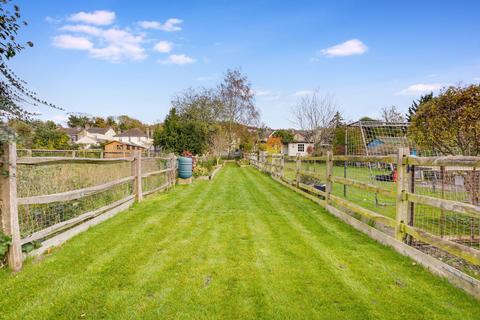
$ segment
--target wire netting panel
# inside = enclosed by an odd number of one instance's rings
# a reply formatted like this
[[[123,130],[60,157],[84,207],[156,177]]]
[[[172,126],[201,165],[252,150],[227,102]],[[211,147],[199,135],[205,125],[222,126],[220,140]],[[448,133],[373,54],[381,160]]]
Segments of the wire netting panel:
[[[284,174],[284,177],[289,180],[295,180],[296,176],[296,158],[292,157],[285,157],[284,162],[284,166],[283,170]]]
[[[441,199],[451,200],[463,203],[475,205],[480,205],[480,168],[464,167],[417,167],[414,168],[414,193]],[[473,247],[480,248],[480,219],[457,213],[421,204],[415,204],[413,214],[413,224],[433,234]]]
[[[394,192],[396,192],[396,173],[394,164],[376,162],[376,163],[353,161],[333,161],[333,176],[336,177],[351,179],[361,183],[370,185]],[[378,193],[357,187],[338,183],[333,183],[332,190],[332,194],[348,200],[353,203],[386,216],[394,218],[396,209],[395,197]]]
[[[142,158],[142,173],[147,173],[162,170],[168,167],[169,163],[168,165],[169,160],[162,158],[155,158],[149,157],[151,158]]]
[[[170,172],[165,172],[160,174],[154,175],[147,177],[142,178],[142,188],[143,192],[147,192],[164,185],[168,182],[168,174],[170,174]]]
[[[359,121],[350,125],[345,128],[345,154],[350,155],[386,155],[397,154],[399,147],[414,147],[407,137],[408,123],[395,123],[376,121]]]
[[[18,198],[33,196],[46,195],[71,191],[108,183],[132,175],[132,162],[116,162],[114,163],[70,163],[35,165],[17,165],[17,178]],[[100,208],[131,195],[133,191],[133,183],[129,181],[115,186],[105,191],[75,200],[42,204],[19,205],[19,219],[21,236],[26,237],[33,233],[83,214]]]
[[[21,237],[25,238],[33,233],[54,225],[61,222],[67,221],[80,215],[95,210],[119,200],[123,199],[133,193],[133,186],[132,182],[127,182],[122,184],[115,186],[110,189],[100,193],[70,201],[57,202],[45,204],[25,205],[19,206],[19,220]]]
[[[299,173],[300,177],[300,182],[305,184],[314,186],[317,185],[324,185],[326,182],[326,160],[309,159],[307,160],[301,159],[300,164],[300,169]]]
[[[67,157],[90,158],[102,158],[104,154],[104,151],[100,149],[88,149],[66,150],[50,150],[44,149],[46,150],[34,149],[17,149],[17,156],[20,157]]]
[[[18,197],[23,197],[52,194],[74,190],[102,184],[132,175],[131,162],[99,163],[67,163],[40,165],[17,165],[17,189]]]

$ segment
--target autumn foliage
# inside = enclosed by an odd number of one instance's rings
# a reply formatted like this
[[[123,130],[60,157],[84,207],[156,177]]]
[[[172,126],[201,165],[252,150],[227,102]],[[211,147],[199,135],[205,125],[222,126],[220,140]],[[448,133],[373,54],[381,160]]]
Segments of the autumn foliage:
[[[275,137],[271,136],[273,137],[269,137],[266,144],[268,154],[269,153],[281,153],[282,147],[282,141],[280,137]]]

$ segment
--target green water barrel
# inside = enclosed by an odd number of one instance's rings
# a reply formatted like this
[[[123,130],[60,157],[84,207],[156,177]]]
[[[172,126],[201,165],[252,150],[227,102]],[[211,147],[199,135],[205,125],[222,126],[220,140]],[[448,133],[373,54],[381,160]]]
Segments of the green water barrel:
[[[192,175],[192,158],[188,157],[179,157],[178,160],[178,173],[179,177],[183,179],[187,179],[191,177]]]

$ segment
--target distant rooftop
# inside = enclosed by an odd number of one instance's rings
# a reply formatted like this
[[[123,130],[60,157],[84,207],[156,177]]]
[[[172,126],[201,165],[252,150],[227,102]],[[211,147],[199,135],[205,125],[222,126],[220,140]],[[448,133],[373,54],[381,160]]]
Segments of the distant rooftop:
[[[116,135],[115,137],[147,137],[147,136],[141,129],[137,128],[133,128]]]

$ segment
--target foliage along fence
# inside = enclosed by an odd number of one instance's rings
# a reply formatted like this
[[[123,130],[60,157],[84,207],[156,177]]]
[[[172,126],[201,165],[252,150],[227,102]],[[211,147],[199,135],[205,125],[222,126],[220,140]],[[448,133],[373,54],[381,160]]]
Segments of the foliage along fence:
[[[2,209],[0,215],[3,231],[12,238],[7,257],[8,263],[14,271],[21,270],[24,255],[22,251],[31,251],[30,254],[39,254],[53,246],[58,245],[75,235],[129,207],[135,201],[141,201],[144,196],[170,188],[176,181],[176,159],[174,155],[162,155],[137,151],[129,153],[124,158],[123,154],[104,157],[78,157],[81,153],[65,155],[71,150],[53,152],[49,154],[43,153],[39,155],[37,150],[32,151],[16,150],[15,144],[9,144],[4,146],[3,167],[6,172],[1,183],[1,193]],[[22,156],[17,158],[19,152]]]
[[[415,259],[436,273],[446,277],[455,284],[475,295],[480,297],[480,157],[451,156],[447,157],[418,157],[410,155],[408,148],[400,148],[397,155],[383,156],[338,156],[329,151],[325,157],[287,157],[282,155],[252,154],[246,155],[252,165],[262,171],[272,175],[275,179],[327,208],[330,212],[372,236],[376,239]]]

